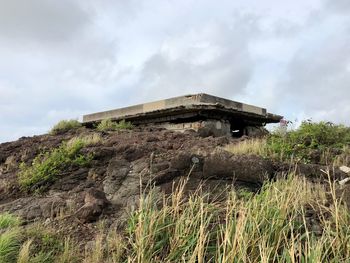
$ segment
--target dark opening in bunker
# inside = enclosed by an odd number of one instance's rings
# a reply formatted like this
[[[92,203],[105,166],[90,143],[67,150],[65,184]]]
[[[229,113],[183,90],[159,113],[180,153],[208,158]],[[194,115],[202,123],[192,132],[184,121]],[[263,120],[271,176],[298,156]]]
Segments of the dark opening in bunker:
[[[238,138],[243,136],[244,134],[245,129],[245,125],[243,121],[239,119],[235,119],[230,122],[231,126],[231,129],[232,137]]]

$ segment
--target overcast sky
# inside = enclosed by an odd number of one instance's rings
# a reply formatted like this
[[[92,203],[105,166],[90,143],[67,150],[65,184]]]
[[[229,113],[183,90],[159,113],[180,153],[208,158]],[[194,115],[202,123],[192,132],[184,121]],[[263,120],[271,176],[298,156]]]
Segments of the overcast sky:
[[[280,114],[293,121],[307,119],[331,121],[350,125],[350,0],[226,0],[123,0],[58,0],[0,0],[0,142],[17,139],[19,137],[47,132],[53,124],[62,119],[78,118],[83,114],[180,95],[202,92],[265,107],[271,112]]]

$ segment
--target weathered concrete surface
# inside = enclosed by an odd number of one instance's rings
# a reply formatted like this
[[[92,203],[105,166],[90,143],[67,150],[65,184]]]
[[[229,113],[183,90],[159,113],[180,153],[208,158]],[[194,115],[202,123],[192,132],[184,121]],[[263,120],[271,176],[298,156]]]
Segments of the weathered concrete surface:
[[[249,124],[257,124],[261,125],[267,123],[275,123],[281,120],[282,116],[271,114],[264,108],[254,106],[202,93],[200,94],[190,95],[172,98],[133,106],[112,110],[90,114],[83,116],[83,122],[86,123],[98,122],[104,119],[121,120],[123,119],[131,121],[136,124],[149,123],[159,123],[177,120],[187,120],[195,118],[224,119],[232,122],[238,119]]]
[[[175,123],[168,122],[164,123],[161,123],[157,124],[157,127],[164,128],[168,130],[171,130],[183,132],[185,131],[192,130],[197,132],[203,137],[211,136],[218,137],[223,136],[227,136],[231,135],[231,125],[228,121],[222,120],[224,121],[218,120],[205,120],[201,121],[202,120],[198,121],[191,122]]]

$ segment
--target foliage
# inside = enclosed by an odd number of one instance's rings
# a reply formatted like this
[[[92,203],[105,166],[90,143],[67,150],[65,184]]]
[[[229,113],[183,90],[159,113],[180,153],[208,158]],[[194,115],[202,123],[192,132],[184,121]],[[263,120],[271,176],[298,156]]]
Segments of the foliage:
[[[0,263],[38,263],[69,262],[76,262],[71,254],[67,256],[66,243],[61,241],[59,237],[54,232],[39,225],[35,225],[27,228],[21,227],[15,224],[6,224],[8,225],[4,232],[0,232]],[[8,218],[11,217],[13,222],[20,222],[20,219],[10,214],[0,214],[0,218],[4,217]],[[69,246],[70,250],[73,246]]]
[[[97,130],[102,131],[113,131],[120,130],[131,129],[134,127],[131,122],[128,122],[124,120],[122,120],[119,122],[112,121],[111,119],[104,119],[98,124],[97,129]]]
[[[234,144],[227,145],[225,148],[228,151],[234,154],[240,155],[242,154],[246,154],[250,155],[252,154],[265,156],[267,153],[267,144],[266,139],[262,139],[260,138],[258,139],[247,139]]]
[[[56,262],[56,258],[64,251],[64,245],[60,238],[51,230],[43,227],[37,224],[36,224],[22,231],[22,235],[24,236],[24,240],[30,241],[30,244],[28,246],[27,242],[23,242],[21,251],[21,253],[23,249],[28,251],[26,256],[30,258],[29,263],[50,263]]]
[[[19,232],[15,229],[10,229],[0,233],[0,262],[15,262],[17,256],[20,248]]]
[[[16,217],[11,214],[7,213],[2,213],[4,214],[0,214],[0,230],[5,229],[10,227],[14,227],[20,225],[21,221],[18,217]]]
[[[350,132],[350,128],[342,125],[337,125],[327,122],[322,122],[316,123],[304,121],[298,129],[284,132],[277,131],[262,139],[253,139],[245,140],[236,144],[230,145],[225,149],[235,154],[255,154],[284,161],[294,159],[295,161],[310,162],[325,164],[333,163],[338,164],[348,164],[349,160]]]
[[[65,132],[69,130],[80,128],[82,126],[80,122],[77,120],[62,120],[53,126],[49,133],[53,135],[59,134]]]
[[[81,153],[82,148],[88,145],[89,140],[77,137],[67,142],[62,143],[59,147],[47,152],[42,153],[35,157],[33,161],[29,166],[23,162],[20,166],[20,170],[18,176],[20,186],[27,190],[35,190],[53,183],[62,172],[71,166],[85,166],[89,164],[92,159],[91,155],[86,156]]]
[[[126,245],[124,244],[125,255],[124,260],[130,262],[297,262],[346,262],[350,260],[350,216],[347,208],[343,206],[334,198],[332,206],[326,207],[327,196],[325,186],[311,184],[300,178],[292,177],[286,180],[281,180],[265,184],[260,193],[240,196],[242,193],[231,192],[225,202],[209,202],[206,196],[195,194],[186,199],[183,195],[183,188],[178,189],[169,197],[159,196],[152,190],[146,196],[141,197],[139,209],[132,214],[129,220],[127,232],[128,236]],[[318,215],[323,232],[315,230],[306,216],[306,209],[313,207]],[[336,197],[332,189],[330,195]]]
[[[304,121],[298,129],[290,131],[283,136],[277,133],[271,135],[267,140],[268,148],[275,153],[286,158],[290,158],[293,157],[297,159],[306,162],[314,161],[323,163],[327,161],[333,161],[336,156],[342,154],[345,147],[350,145],[350,128],[342,125],[337,125],[327,122],[322,122],[316,123]]]
[[[316,262],[350,262],[350,212],[336,197],[335,185],[330,181],[328,185],[314,184],[292,174],[288,178],[266,183],[259,192],[255,194],[244,191],[229,191],[225,200],[219,200],[202,193],[200,189],[189,195],[184,192],[186,181],[180,183],[170,196],[166,196],[152,187],[140,197],[138,208],[130,212],[125,231],[119,234],[101,228],[92,245],[83,252],[79,252],[75,243],[68,239],[62,240],[53,232],[37,225],[26,230],[13,226],[0,235],[0,262],[20,262],[97,262],[203,262]],[[315,216],[310,218],[310,213]]]

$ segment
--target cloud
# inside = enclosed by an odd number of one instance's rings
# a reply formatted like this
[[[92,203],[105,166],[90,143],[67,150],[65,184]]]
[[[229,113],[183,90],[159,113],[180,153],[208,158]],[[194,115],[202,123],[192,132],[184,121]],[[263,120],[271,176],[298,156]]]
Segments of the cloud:
[[[19,41],[30,39],[38,41],[61,42],[73,37],[83,29],[89,21],[89,17],[86,11],[81,8],[76,1],[62,0],[58,1],[52,0],[33,0],[29,1],[13,0],[9,1],[5,0],[0,0],[0,34],[1,38],[10,38],[13,40]]]
[[[19,136],[45,132],[57,121],[64,118],[77,118],[85,113],[125,106],[136,103],[189,93],[204,92],[265,107],[270,111],[285,115],[289,118],[300,116],[349,123],[349,76],[350,68],[349,55],[350,18],[346,14],[349,6],[348,1],[315,0],[305,1],[299,0],[283,2],[275,0],[261,2],[240,0],[234,1],[224,0],[219,3],[208,0],[199,1],[189,0],[166,1],[154,0],[144,1],[42,0],[23,1],[15,0],[8,1],[0,0],[0,124],[0,141],[15,139]]]
[[[244,93],[246,89],[254,70],[254,65],[249,50],[249,43],[254,40],[259,33],[256,17],[246,15],[236,18],[234,22],[230,24],[219,22],[209,22],[193,28],[174,36],[168,38],[163,42],[159,51],[151,56],[145,61],[141,74],[139,85],[143,87],[142,91],[143,97],[154,97],[155,95],[159,98],[198,92],[205,92],[227,97],[233,97],[238,94]]]
[[[290,105],[294,105],[295,111],[304,111],[308,117],[317,120],[326,120],[350,124],[350,119],[345,116],[350,116],[350,93],[349,95],[350,87],[350,34],[349,27],[343,26],[344,21],[342,20],[331,18],[327,14],[323,14],[324,16],[319,25],[315,25],[310,36],[310,29],[301,33],[300,37],[305,37],[309,34],[309,39],[304,41],[286,66],[286,78],[279,83],[282,88],[279,94],[287,100],[290,98]],[[336,27],[338,30],[327,30],[331,26]],[[346,22],[350,22],[348,18]]]
[[[347,0],[327,0],[326,3],[326,8],[332,11],[334,11],[338,13],[346,15],[347,14],[350,12],[350,2]]]

